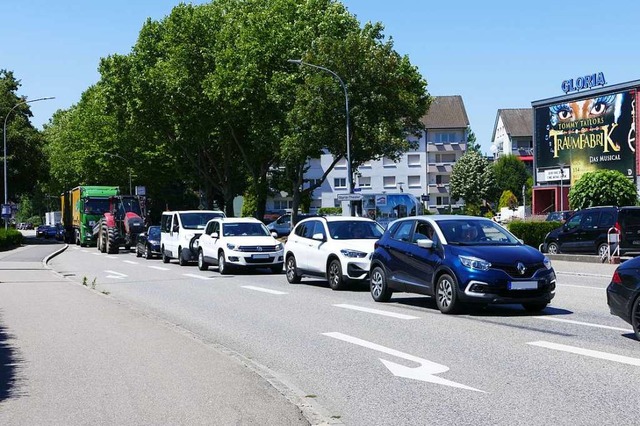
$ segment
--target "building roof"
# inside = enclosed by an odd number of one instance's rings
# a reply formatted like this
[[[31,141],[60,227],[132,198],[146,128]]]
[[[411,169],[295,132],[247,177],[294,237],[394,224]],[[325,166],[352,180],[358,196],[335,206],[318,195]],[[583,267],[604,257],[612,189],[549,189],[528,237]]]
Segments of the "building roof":
[[[496,128],[500,117],[502,117],[502,121],[505,127],[505,131],[511,138],[516,137],[533,137],[533,108],[515,108],[513,109],[499,109],[497,113],[492,136],[492,141],[495,141]]]
[[[434,97],[429,109],[421,120],[426,129],[468,128],[469,122],[461,95],[454,95],[452,96],[440,96]]]

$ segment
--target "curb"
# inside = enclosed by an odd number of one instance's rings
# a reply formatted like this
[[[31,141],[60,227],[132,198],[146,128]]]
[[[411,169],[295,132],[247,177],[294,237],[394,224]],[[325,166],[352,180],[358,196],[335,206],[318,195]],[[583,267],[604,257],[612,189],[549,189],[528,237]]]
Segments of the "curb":
[[[46,269],[52,270],[53,269],[48,266],[48,262],[56,256],[60,254],[65,251],[68,247],[70,245],[66,244],[63,247],[45,257],[42,261],[43,267]]]

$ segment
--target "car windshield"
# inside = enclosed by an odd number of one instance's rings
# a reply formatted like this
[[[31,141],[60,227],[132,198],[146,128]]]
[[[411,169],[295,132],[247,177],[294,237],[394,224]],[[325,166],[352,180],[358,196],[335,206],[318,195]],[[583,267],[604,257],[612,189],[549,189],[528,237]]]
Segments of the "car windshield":
[[[156,239],[156,240],[160,239],[161,234],[159,226],[153,226],[148,229],[148,239]]]
[[[204,229],[208,221],[215,218],[224,217],[222,213],[208,212],[190,212],[188,213],[180,213],[180,218],[182,225],[185,229]]]
[[[479,219],[470,219],[440,220],[436,222],[442,231],[448,243],[455,245],[518,245],[522,243],[519,240],[498,224],[490,220],[477,218]]]
[[[382,227],[374,221],[364,221],[346,220],[344,221],[334,221],[328,222],[329,234],[334,239],[380,239],[384,231]]]
[[[124,212],[132,212],[138,215],[139,216],[141,216],[141,213],[139,201],[137,198],[129,197],[123,197],[121,200],[120,209],[124,210]]]
[[[110,204],[108,198],[91,198],[85,199],[84,206],[84,214],[103,214],[109,211]]]
[[[269,236],[270,234],[266,227],[262,223],[244,222],[237,222],[233,223],[223,223],[222,227],[223,231],[223,236]]]

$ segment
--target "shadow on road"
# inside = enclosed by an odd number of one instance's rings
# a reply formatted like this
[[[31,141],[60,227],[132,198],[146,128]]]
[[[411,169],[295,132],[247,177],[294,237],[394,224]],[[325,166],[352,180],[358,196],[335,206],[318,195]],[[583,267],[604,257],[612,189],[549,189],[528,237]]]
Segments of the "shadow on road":
[[[20,361],[17,357],[16,351],[10,344],[11,337],[8,333],[5,327],[0,325],[0,402],[13,396],[13,390],[16,384],[16,378],[17,366]]]

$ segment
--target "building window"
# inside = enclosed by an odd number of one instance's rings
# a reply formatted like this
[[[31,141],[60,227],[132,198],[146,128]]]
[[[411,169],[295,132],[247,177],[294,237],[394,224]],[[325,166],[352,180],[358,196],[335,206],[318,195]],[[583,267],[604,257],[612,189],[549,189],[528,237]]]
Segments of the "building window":
[[[396,164],[393,160],[386,157],[383,157],[382,161],[383,165],[383,167],[395,167],[396,165]]]
[[[437,154],[435,155],[436,161],[436,163],[452,163],[456,161],[456,154],[454,153],[444,153],[442,154]]]
[[[407,156],[407,160],[408,166],[419,166],[421,165],[420,156],[419,154],[408,154]]]
[[[293,201],[291,200],[275,200],[273,201],[274,205],[274,209],[277,210],[283,210],[292,208]]]
[[[321,179],[308,179],[307,182],[308,187],[310,187],[316,184],[318,184],[320,188],[322,181]]]
[[[458,133],[454,132],[437,132],[432,136],[434,136],[433,141],[435,143],[459,143],[461,138],[460,137]]]
[[[420,187],[421,185],[421,181],[420,176],[408,176],[408,182],[407,182],[409,187],[412,188]]]
[[[384,188],[395,188],[396,186],[396,177],[394,176],[384,176],[383,179],[383,184]]]
[[[449,205],[449,198],[450,197],[438,196],[436,198],[436,204],[439,205]]]
[[[370,176],[364,177],[366,176],[360,176],[358,182],[359,180],[359,187],[364,187],[368,188],[371,187],[371,178]]]
[[[346,188],[347,186],[346,182],[346,178],[334,178],[334,188],[337,189],[342,188]]]
[[[450,176],[448,175],[436,175],[436,184],[448,184],[450,181]]]

